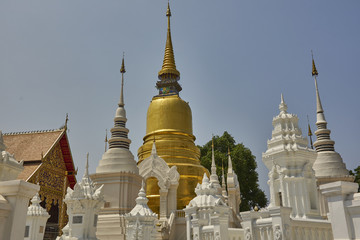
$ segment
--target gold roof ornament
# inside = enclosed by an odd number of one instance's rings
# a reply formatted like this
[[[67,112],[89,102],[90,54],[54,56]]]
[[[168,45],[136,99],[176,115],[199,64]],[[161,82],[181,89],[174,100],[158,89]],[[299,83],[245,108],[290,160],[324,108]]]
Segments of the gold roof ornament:
[[[124,53],[123,51],[122,65],[121,66],[120,73],[125,73],[126,72],[124,62]]]
[[[172,42],[171,38],[170,21],[171,14],[169,2],[168,1],[168,6],[167,10],[166,15],[168,19],[167,38],[166,43],[164,57],[162,68],[159,72],[158,75],[159,80],[161,80],[165,78],[168,78],[178,80],[180,79],[180,73],[176,68]]]
[[[124,59],[124,52],[123,54],[122,63],[120,71],[121,75],[121,88],[120,99],[118,105],[120,107],[124,107],[125,103],[124,105],[124,95],[123,91],[124,83],[124,73],[126,72],[125,68]]]
[[[311,50],[312,56],[312,76],[318,76],[318,72],[316,68],[315,63],[313,56],[313,52]]]

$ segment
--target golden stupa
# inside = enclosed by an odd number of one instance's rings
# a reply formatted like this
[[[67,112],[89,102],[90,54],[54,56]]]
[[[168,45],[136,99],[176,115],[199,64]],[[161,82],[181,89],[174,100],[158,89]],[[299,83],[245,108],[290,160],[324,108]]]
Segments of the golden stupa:
[[[171,15],[169,3],[166,14],[168,20],[167,37],[163,64],[161,69],[158,74],[159,81],[157,81],[156,86],[160,93],[153,97],[147,112],[147,127],[143,145],[139,148],[138,153],[139,164],[145,159],[150,156],[154,139],[156,141],[157,154],[165,160],[169,167],[176,166],[180,175],[180,179],[177,194],[177,209],[183,209],[195,195],[194,190],[197,184],[201,182],[204,173],[208,172],[199,162],[200,152],[194,143],[195,139],[192,128],[192,114],[189,104],[179,97],[179,93],[182,89],[178,82],[180,78],[180,73],[176,68],[171,37],[170,24],[170,17]],[[160,200],[159,197],[159,189],[156,178],[148,178],[146,190],[149,201],[148,205],[154,211],[158,213]]]

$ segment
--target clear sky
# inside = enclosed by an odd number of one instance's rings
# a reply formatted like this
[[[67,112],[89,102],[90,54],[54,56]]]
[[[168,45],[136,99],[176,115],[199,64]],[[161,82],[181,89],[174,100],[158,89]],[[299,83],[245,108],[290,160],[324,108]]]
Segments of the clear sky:
[[[172,37],[177,68],[181,72],[182,98],[190,103],[192,109],[194,134],[197,138],[196,144],[202,145],[210,139],[212,134],[221,135],[226,130],[238,141],[251,149],[257,160],[261,188],[268,192],[267,182],[267,171],[261,160],[261,155],[266,149],[267,139],[271,138],[272,118],[279,113],[280,94],[283,93],[289,112],[297,114],[305,136],[307,128],[306,115],[309,115],[311,126],[315,131],[315,96],[314,83],[311,73],[311,48],[313,52],[319,73],[318,82],[321,97],[332,139],[336,141],[335,149],[342,155],[348,169],[353,169],[360,164],[359,154],[360,84],[360,0],[336,1],[323,0],[285,1],[272,1],[264,0],[252,1],[178,0],[170,2],[172,11]],[[59,1],[39,0],[1,0],[0,5],[0,98],[1,108],[0,129],[6,132],[50,129],[60,127],[64,122],[66,113],[69,113],[69,139],[75,165],[79,167],[78,178],[82,176],[87,152],[90,152],[90,172],[94,172],[104,150],[105,129],[111,129],[120,91],[120,67],[123,50],[125,54],[126,73],[125,78],[125,107],[127,111],[129,135],[132,141],[131,150],[135,156],[145,134],[146,112],[152,96],[156,95],[157,72],[161,69],[166,36],[166,0],[63,0]]]

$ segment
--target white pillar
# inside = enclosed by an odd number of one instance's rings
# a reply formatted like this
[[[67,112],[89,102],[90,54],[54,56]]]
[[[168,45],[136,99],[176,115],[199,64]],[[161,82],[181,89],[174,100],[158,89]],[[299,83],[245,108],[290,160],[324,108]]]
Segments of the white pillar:
[[[171,212],[175,212],[177,209],[177,192],[178,184],[172,184],[169,189],[168,196],[168,212],[167,210],[168,218]]]
[[[167,208],[168,208],[167,204],[168,190],[164,189],[160,189],[159,191],[160,197],[160,219],[166,219],[167,217]]]
[[[5,223],[4,232],[3,236],[0,236],[0,239],[23,240],[24,238],[25,225],[26,221],[26,216],[29,200],[35,193],[39,191],[40,187],[37,185],[20,180],[14,180],[8,181],[0,182],[0,195],[4,196],[10,205],[12,210],[9,215]]]
[[[186,235],[187,239],[186,237],[187,240],[191,240],[191,225],[190,218],[191,220],[190,214],[186,214],[185,216],[186,220]]]
[[[345,202],[347,195],[356,193],[359,185],[357,183],[349,182],[337,181],[339,182],[334,182],[322,185],[320,185],[320,189],[323,196],[327,197],[327,203],[328,201],[330,219],[333,233],[334,240],[341,239],[354,239],[353,233],[354,231],[348,211],[346,208],[346,204]]]

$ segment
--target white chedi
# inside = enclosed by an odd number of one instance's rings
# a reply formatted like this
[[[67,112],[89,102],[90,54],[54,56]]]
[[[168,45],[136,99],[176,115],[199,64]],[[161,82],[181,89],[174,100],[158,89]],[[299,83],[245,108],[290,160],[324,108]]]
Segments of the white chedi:
[[[136,206],[127,214],[125,214],[125,217],[127,224],[126,240],[136,240],[140,239],[143,240],[147,240],[154,239],[156,233],[155,230],[155,224],[157,220],[158,216],[155,212],[154,214],[147,204],[148,200],[146,197],[146,194],[144,188],[144,180],[142,186],[140,190],[136,199]]]
[[[213,183],[212,184],[206,174],[205,172],[203,177],[202,184],[198,184],[196,188],[195,187],[195,192],[197,196],[193,199],[190,202],[186,207],[186,208],[195,207],[206,207],[222,205],[226,205],[222,198],[218,196],[217,191],[218,193],[218,190]]]
[[[69,217],[69,221],[67,225],[63,228],[63,235],[57,238],[57,240],[97,240],[96,235],[96,229],[99,210],[104,203],[102,190],[103,186],[97,187],[95,185],[92,181],[88,174],[88,159],[87,159],[85,172],[81,182],[76,183],[73,190],[70,188],[67,189],[67,193],[64,201],[67,205],[67,213]]]
[[[316,153],[313,149],[309,148],[307,139],[302,136],[302,132],[298,125],[299,118],[295,115],[287,112],[287,106],[281,93],[281,101],[279,107],[280,113],[273,118],[272,124],[274,128],[272,132],[272,138],[266,142],[268,149],[262,155],[262,159],[269,171],[270,202],[268,207],[283,206],[292,208],[291,216],[298,218],[317,218],[319,215],[319,211],[315,176],[312,167],[316,157]]]
[[[47,221],[50,216],[46,210],[46,209],[41,206],[40,204],[41,200],[39,195],[37,192],[34,197],[31,200],[31,204],[28,208],[26,222],[25,231],[25,235],[24,240],[42,240],[44,236],[46,223]]]
[[[229,239],[229,219],[230,207],[226,205],[222,197],[218,195],[218,187],[211,183],[205,172],[202,183],[197,185],[195,189],[196,197],[190,201],[184,210],[186,221],[186,240],[212,239],[216,240],[225,239]]]
[[[339,153],[336,152],[334,147],[335,141],[332,140],[330,136],[331,131],[327,127],[327,123],[321,101],[317,81],[316,76],[314,77],[315,83],[316,96],[317,104],[317,122],[316,120],[317,129],[315,132],[317,139],[314,143],[314,147],[316,148],[317,156],[316,160],[313,166],[314,171],[316,176],[318,180],[318,184],[320,184],[337,181],[339,180],[353,182],[355,177],[349,175],[349,171],[347,170],[342,158]]]
[[[96,169],[96,173],[91,175],[92,179],[96,182],[97,186],[104,185],[103,189],[105,204],[100,210],[97,231],[98,238],[103,239],[117,239],[115,240],[125,239],[126,226],[123,214],[128,213],[135,205],[134,199],[136,198],[141,185],[142,178],[139,174],[139,169],[130,148],[131,141],[128,137],[129,129],[125,127],[127,122],[124,98],[124,80],[125,66],[123,57],[121,69],[121,93],[114,119],[114,124],[110,131],[111,135],[110,140],[105,139],[105,151]],[[107,143],[110,145],[107,150]]]

